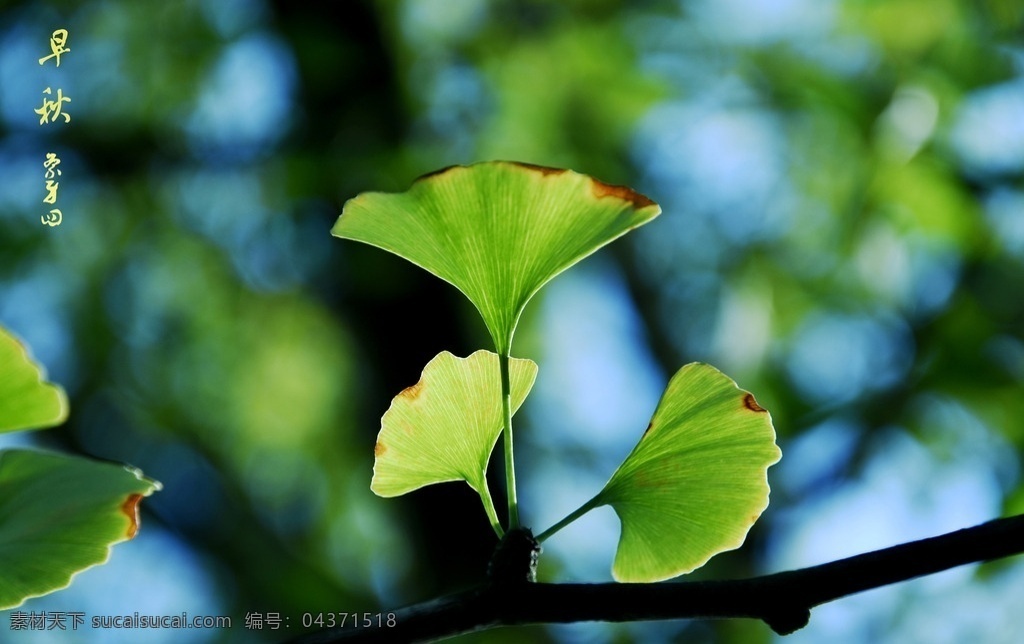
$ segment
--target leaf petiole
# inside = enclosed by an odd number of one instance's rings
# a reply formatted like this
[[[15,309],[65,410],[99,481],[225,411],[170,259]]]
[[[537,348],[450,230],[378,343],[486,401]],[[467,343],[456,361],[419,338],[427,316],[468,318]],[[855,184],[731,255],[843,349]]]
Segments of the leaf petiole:
[[[603,504],[599,501],[600,495],[598,495],[589,500],[577,509],[536,537],[535,537],[538,542],[544,541],[591,510]]]
[[[500,373],[503,422],[503,442],[506,485],[509,519],[509,529],[514,530],[520,526],[517,501],[511,419],[511,393],[509,371],[509,354],[507,349],[499,352],[499,369]]]
[[[486,514],[491,525],[499,539],[504,536],[504,532],[497,515],[493,501],[486,483],[486,478],[484,477],[484,484],[481,490],[477,490],[482,502]]]

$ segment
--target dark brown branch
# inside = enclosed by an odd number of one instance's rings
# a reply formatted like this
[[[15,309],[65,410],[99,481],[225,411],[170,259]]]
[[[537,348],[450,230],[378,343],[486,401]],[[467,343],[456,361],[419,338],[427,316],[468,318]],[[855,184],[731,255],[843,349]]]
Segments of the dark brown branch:
[[[496,579],[471,590],[395,611],[395,628],[337,629],[311,634],[297,640],[303,644],[326,644],[336,642],[406,642],[430,640],[493,627],[537,623],[564,623],[582,621],[603,621],[616,622],[671,619],[754,618],[762,620],[778,634],[788,634],[808,624],[811,608],[855,593],[935,573],[969,563],[987,561],[1024,553],[1024,514],[937,536],[812,567],[749,579],[651,584],[552,584]]]

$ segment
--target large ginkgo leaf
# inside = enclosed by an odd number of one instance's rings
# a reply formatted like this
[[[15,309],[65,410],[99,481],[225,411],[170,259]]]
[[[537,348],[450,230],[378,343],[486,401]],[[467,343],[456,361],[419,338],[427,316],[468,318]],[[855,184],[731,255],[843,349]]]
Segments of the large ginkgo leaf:
[[[0,432],[53,426],[66,420],[68,406],[65,393],[60,387],[46,382],[44,370],[31,359],[26,348],[8,331],[0,326]]]
[[[427,364],[418,383],[398,394],[383,417],[375,449],[375,463],[371,489],[380,496],[389,497],[397,496],[430,484],[463,479],[482,496],[486,494],[485,474],[489,457],[502,428],[502,415],[498,355],[481,349],[464,359],[445,351],[439,354]],[[510,362],[511,399],[513,411],[519,407],[532,387],[538,366],[530,360],[512,358]]]
[[[626,187],[610,185],[575,172],[512,162],[488,162],[467,166],[456,166],[419,178],[406,193],[363,193],[347,202],[331,233],[336,236],[365,242],[403,257],[458,287],[479,310],[500,353],[507,356],[515,326],[525,304],[539,288],[557,274],[604,245],[661,213],[658,204]]]
[[[140,500],[159,488],[159,483],[145,478],[134,468],[46,452],[16,449],[0,451],[0,610],[20,605],[26,599],[66,587],[75,573],[108,560],[111,545],[132,538],[138,529],[138,505]]]
[[[621,520],[621,534],[613,567],[613,575],[618,581],[649,582],[670,578],[697,569],[719,552],[739,548],[752,525],[768,505],[767,469],[781,458],[769,413],[729,378],[708,364],[694,363],[681,368],[670,381],[644,435],[601,492],[587,506],[611,505]]]

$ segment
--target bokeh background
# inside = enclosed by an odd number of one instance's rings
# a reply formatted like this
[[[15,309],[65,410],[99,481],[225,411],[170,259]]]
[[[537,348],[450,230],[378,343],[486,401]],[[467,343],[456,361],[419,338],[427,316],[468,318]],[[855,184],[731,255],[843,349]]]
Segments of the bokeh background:
[[[1024,5],[1017,0],[572,0],[417,0],[329,2],[157,0],[7,1],[0,4],[0,322],[22,336],[71,398],[71,418],[58,430],[2,436],[3,445],[32,444],[134,464],[165,485],[145,506],[141,534],[63,592],[28,602],[21,610],[232,616],[231,631],[9,632],[9,613],[0,615],[0,640],[16,642],[261,642],[298,634],[303,612],[388,610],[479,581],[495,541],[474,493],[452,483],[386,501],[369,492],[374,437],[390,400],[442,349],[465,355],[489,342],[475,311],[455,289],[400,259],[328,235],[345,199],[365,190],[403,191],[416,176],[452,164],[503,158],[569,168],[636,188],[662,204],[664,215],[560,276],[528,307],[514,350],[541,363],[537,387],[518,417],[517,462],[524,521],[542,531],[596,492],[639,437],[670,374],[687,361],[706,360],[730,374],[772,412],[785,458],[770,470],[772,503],[742,549],[718,556],[694,578],[745,576],[814,564],[1024,511]],[[1024,560],[956,570],[823,606],[789,642],[1017,642],[1024,627]],[[467,642],[769,642],[777,639],[760,622],[738,621],[512,628],[461,639]],[[607,581],[619,524],[608,509],[592,513],[545,544],[541,575],[548,580]],[[45,153],[61,157],[61,227],[42,226]],[[72,122],[40,125],[36,114],[45,86],[62,87]],[[60,67],[37,65],[57,27],[71,34]],[[248,611],[288,618],[288,632],[243,629]]]

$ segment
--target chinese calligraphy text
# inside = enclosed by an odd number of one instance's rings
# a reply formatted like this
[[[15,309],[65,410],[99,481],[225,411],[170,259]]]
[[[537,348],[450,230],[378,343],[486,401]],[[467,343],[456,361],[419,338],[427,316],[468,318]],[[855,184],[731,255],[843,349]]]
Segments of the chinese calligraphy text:
[[[65,123],[70,123],[71,115],[62,109],[64,103],[70,103],[72,98],[64,96],[61,88],[57,88],[55,98],[51,99],[52,93],[51,87],[45,87],[42,106],[33,111],[40,116],[40,125],[57,122],[58,117],[63,117]],[[43,199],[43,203],[56,206],[59,183],[56,179],[62,175],[62,170],[58,167],[61,161],[55,152],[48,152],[43,163],[46,195]],[[44,65],[49,59],[55,59],[55,66],[59,68],[62,55],[71,51],[67,44],[69,35],[67,29],[58,29],[52,32],[50,39],[50,54],[39,59],[39,64]],[[51,227],[59,226],[63,219],[62,211],[55,207],[41,217],[41,223]]]

